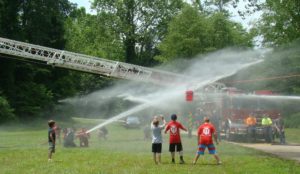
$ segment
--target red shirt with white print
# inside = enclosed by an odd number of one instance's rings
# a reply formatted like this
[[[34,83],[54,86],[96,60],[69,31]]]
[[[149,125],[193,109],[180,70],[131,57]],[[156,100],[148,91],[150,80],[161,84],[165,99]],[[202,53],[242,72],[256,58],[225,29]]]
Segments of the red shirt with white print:
[[[170,138],[169,140],[170,144],[177,143],[181,143],[180,133],[180,129],[186,130],[187,129],[183,127],[182,124],[176,121],[171,121],[167,124],[165,132],[169,131],[170,129]]]
[[[201,125],[198,129],[198,136],[200,136],[199,143],[200,144],[213,144],[213,140],[212,138],[215,132],[215,129],[213,125],[209,123],[205,123]]]

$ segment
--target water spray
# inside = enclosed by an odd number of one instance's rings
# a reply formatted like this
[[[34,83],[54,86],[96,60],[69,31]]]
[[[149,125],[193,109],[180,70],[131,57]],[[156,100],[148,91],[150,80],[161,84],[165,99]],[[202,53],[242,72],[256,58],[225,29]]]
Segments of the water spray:
[[[96,126],[87,131],[88,133],[98,129],[102,127],[118,120],[126,117],[134,113],[138,112],[155,105],[159,105],[159,103],[165,102],[179,96],[184,93],[187,83],[186,85],[185,83],[180,86],[175,87],[175,89],[170,89],[165,93],[158,98],[152,98],[152,100],[150,100],[134,98],[136,100],[142,101],[147,103],[136,106],[111,118]],[[240,70],[248,67],[262,62],[264,60],[257,60],[252,62],[244,64],[243,64],[235,69],[231,70],[231,71],[215,77],[214,78],[205,80],[199,83],[195,86],[194,86],[192,90],[196,90],[205,86],[208,84],[215,82],[226,77],[230,76],[234,74]],[[196,78],[193,83],[199,82]]]

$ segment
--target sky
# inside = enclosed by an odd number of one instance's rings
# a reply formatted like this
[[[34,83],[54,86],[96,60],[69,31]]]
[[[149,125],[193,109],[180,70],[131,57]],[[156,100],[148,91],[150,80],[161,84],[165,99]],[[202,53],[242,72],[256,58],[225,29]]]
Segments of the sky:
[[[90,6],[91,6],[90,0],[69,0],[70,2],[75,3],[79,6],[77,7],[85,7],[86,11],[86,12],[94,14],[96,13],[95,10],[91,10]]]

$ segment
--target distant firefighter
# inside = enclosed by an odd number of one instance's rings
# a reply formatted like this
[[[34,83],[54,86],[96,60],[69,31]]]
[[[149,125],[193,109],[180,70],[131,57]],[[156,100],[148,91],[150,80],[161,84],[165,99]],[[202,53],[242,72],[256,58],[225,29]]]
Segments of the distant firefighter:
[[[264,134],[266,142],[271,143],[272,141],[272,121],[271,119],[268,115],[264,114],[262,120],[262,125],[264,128]]]
[[[249,140],[251,140],[253,142],[257,141],[256,140],[256,123],[257,125],[256,117],[252,114],[251,114],[245,119],[245,123],[247,126],[247,133]]]

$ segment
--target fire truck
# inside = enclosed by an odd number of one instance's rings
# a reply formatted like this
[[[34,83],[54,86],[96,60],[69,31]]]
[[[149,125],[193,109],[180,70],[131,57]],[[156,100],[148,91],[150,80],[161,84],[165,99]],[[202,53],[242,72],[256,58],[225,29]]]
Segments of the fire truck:
[[[246,141],[250,142],[255,140],[250,139],[249,131],[245,121],[248,116],[253,116],[256,118],[255,133],[255,139],[258,141],[265,141],[265,133],[264,128],[261,123],[263,118],[261,117],[266,116],[270,117],[273,121],[279,117],[280,113],[273,101],[270,97],[276,95],[276,94],[269,90],[261,90],[248,93],[239,89],[232,87],[227,87],[223,84],[219,83],[215,83],[205,87],[199,91],[195,92],[194,101],[198,104],[197,111],[200,115],[211,117],[212,122],[217,127],[217,131],[221,134],[218,135],[227,140],[234,141]],[[274,129],[273,124],[271,129]]]

